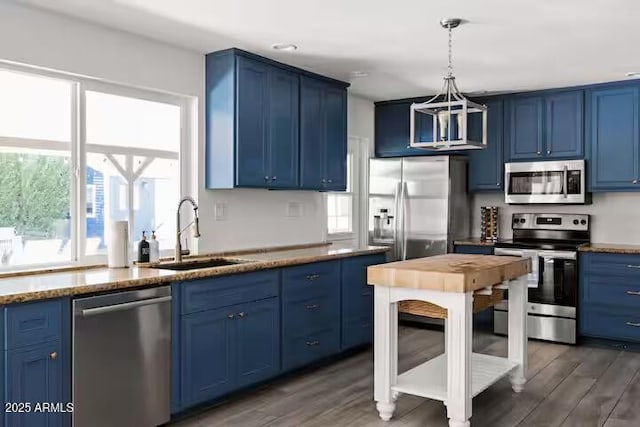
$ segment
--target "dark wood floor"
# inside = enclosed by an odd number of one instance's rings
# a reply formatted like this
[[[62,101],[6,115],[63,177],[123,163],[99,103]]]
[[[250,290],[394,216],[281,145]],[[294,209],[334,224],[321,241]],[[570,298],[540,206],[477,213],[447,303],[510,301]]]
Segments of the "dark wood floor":
[[[577,347],[529,341],[529,380],[523,393],[513,394],[508,379],[503,379],[473,399],[473,427],[490,426],[636,427],[640,426],[640,354],[613,349],[582,346]],[[400,395],[393,420],[386,423],[379,419],[372,400],[373,380],[372,350],[367,350],[327,366],[282,380],[174,424],[171,427],[198,427],[223,426],[254,427],[258,426],[283,427],[429,426],[448,426],[446,412],[442,403],[408,395]],[[443,352],[443,332],[404,326],[400,328],[399,367],[400,373]],[[474,351],[501,356],[506,355],[506,339],[486,333],[474,333]]]

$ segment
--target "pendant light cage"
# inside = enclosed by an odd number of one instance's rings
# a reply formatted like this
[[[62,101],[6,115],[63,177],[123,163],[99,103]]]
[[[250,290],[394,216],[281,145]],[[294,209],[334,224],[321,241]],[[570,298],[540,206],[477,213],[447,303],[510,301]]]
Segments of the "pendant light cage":
[[[443,151],[458,150],[485,149],[487,144],[487,107],[467,99],[459,90],[453,75],[452,54],[452,30],[462,23],[460,19],[453,18],[441,20],[441,25],[448,30],[449,39],[448,50],[449,55],[448,70],[442,90],[435,96],[423,103],[413,103],[410,108],[410,147]]]

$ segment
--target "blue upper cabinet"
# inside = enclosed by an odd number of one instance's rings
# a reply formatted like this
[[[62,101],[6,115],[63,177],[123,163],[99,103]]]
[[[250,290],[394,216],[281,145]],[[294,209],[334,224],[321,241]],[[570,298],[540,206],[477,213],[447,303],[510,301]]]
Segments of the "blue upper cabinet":
[[[319,123],[322,139],[332,138],[332,143],[344,148],[346,158],[346,88],[348,84],[319,76],[236,49],[231,49],[206,55],[206,187],[212,189],[226,189],[238,187],[257,188],[300,189],[300,162],[317,161],[318,157],[308,160],[300,151],[300,78],[314,79],[331,89],[340,91],[339,111],[343,116],[337,117],[334,109],[337,103],[329,89],[322,97],[322,108],[306,119]],[[335,175],[328,178],[335,182],[337,190],[346,175],[346,160],[340,170],[323,171]],[[327,163],[335,159],[335,153],[323,156]],[[321,183],[307,188],[322,189]]]
[[[385,102],[376,104],[375,109],[375,157],[390,157],[424,155],[438,154],[437,151],[432,151],[409,147],[410,141],[410,111],[411,101],[396,102]],[[423,114],[418,116],[416,123],[416,133],[421,141],[433,141],[433,120],[428,116]]]
[[[567,91],[548,94],[545,98],[545,107],[546,113],[545,120],[545,126],[546,156],[552,158],[569,158],[573,157],[580,158],[584,156],[584,138],[583,134],[584,122],[583,91]]]
[[[583,90],[573,90],[571,91],[556,91],[537,95],[513,96],[508,101],[509,142],[510,160],[536,160],[552,158],[584,158],[584,138],[583,133],[584,121]]]
[[[492,100],[486,103],[488,109],[487,140],[487,147],[482,150],[474,150],[469,153],[469,162],[468,177],[469,191],[500,191],[503,189],[504,167],[504,145],[503,141],[504,129],[504,123],[503,116],[504,104],[502,100]],[[469,131],[472,132],[479,126],[481,131],[481,124],[478,119],[469,123]]]
[[[526,97],[517,97],[509,100],[510,158],[514,160],[540,158],[543,154],[543,98],[536,96],[530,96]]]
[[[589,90],[587,99],[590,122],[589,131],[589,178],[592,191],[617,191],[640,190],[640,143],[638,131],[639,119],[639,88],[635,86],[631,86]]]
[[[346,88],[310,77],[302,76],[301,80],[300,103],[300,186],[305,189],[341,191],[346,190],[347,127],[346,129],[347,111]]]

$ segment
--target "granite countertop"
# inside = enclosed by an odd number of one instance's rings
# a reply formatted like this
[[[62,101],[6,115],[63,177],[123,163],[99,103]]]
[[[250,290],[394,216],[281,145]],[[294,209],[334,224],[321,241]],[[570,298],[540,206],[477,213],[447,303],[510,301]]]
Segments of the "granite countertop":
[[[426,289],[447,292],[471,292],[523,276],[531,271],[531,261],[527,258],[504,256],[460,254],[446,254],[429,257],[382,264],[368,267],[367,272],[367,280],[369,284],[376,286],[397,287],[417,289]]]
[[[626,254],[636,254],[640,255],[640,245],[620,244],[596,243],[591,243],[584,246],[579,247],[579,252],[594,252],[603,253]]]
[[[495,245],[495,241],[488,241],[482,240],[478,237],[470,237],[464,239],[454,240],[454,245],[460,245],[483,246],[493,246]]]
[[[260,249],[201,255],[196,259],[227,257],[236,259],[242,263],[227,266],[206,268],[188,271],[175,271],[151,268],[137,267],[115,269],[104,266],[96,266],[38,273],[5,273],[0,279],[0,304],[5,304],[43,299],[85,294],[145,286],[150,286],[177,281],[204,278],[220,275],[240,273],[343,258],[359,255],[387,252],[388,248],[371,246],[361,247],[319,244],[282,248]]]

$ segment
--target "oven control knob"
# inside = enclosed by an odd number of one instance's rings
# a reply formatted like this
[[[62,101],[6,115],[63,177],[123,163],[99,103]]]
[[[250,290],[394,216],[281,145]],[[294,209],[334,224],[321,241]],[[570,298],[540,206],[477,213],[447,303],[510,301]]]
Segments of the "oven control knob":
[[[526,220],[525,218],[521,218],[520,221],[521,224],[523,224],[527,221]]]
[[[581,225],[586,225],[587,223],[588,222],[584,219],[583,219],[580,221]]]
[[[574,225],[578,225],[579,224],[579,220],[575,219],[574,218],[573,223]]]

